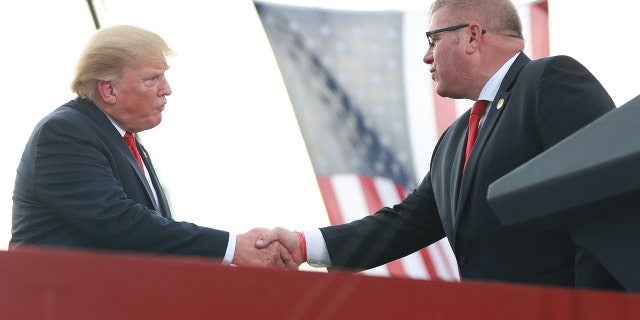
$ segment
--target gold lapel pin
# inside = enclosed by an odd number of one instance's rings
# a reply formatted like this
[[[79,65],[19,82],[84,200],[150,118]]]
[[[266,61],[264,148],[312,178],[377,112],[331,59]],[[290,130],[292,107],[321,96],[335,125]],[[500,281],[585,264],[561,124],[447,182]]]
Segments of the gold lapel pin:
[[[496,110],[500,110],[503,106],[504,102],[504,100],[502,97],[497,103],[496,108],[498,109]]]

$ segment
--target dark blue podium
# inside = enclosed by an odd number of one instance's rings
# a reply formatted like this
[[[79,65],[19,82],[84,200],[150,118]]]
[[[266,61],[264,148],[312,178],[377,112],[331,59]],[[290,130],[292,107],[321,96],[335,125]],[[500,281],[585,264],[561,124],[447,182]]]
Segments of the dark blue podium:
[[[491,184],[488,190],[488,200],[503,224],[571,231],[575,241],[589,249],[627,290],[640,292],[640,186],[640,95],[622,106],[606,114],[538,156]]]

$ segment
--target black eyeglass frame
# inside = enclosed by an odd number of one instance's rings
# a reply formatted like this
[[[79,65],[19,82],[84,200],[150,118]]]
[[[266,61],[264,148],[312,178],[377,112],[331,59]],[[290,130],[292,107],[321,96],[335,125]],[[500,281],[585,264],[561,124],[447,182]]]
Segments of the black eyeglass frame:
[[[435,34],[443,32],[454,31],[463,28],[467,27],[471,24],[460,24],[462,25],[457,25],[443,28],[431,31],[427,31],[426,33],[427,41],[428,39],[429,48],[433,48],[435,45],[431,37],[434,33]],[[482,35],[486,33],[486,31],[483,27],[482,31]]]

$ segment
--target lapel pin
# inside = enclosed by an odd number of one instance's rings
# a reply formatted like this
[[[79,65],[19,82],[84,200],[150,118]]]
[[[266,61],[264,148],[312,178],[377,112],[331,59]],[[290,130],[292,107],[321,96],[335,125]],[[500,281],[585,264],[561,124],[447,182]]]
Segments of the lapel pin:
[[[504,100],[502,97],[497,103],[496,108],[498,109],[496,110],[500,110],[503,106],[504,102]]]

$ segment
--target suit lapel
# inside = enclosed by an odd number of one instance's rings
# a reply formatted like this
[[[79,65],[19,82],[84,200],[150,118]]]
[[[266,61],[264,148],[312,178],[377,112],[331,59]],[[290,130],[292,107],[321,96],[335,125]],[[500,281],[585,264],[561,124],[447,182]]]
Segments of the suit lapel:
[[[157,202],[152,189],[144,173],[140,168],[136,160],[128,146],[124,143],[124,150],[121,146],[121,151],[128,161],[137,176],[139,181],[144,185],[147,195],[154,207],[153,210],[159,211],[160,207]],[[141,151],[145,150],[141,146],[136,136],[136,145],[140,153],[146,168],[147,168],[151,177],[152,172],[152,168],[147,158],[146,153]],[[125,139],[121,139],[123,143]]]
[[[138,147],[141,152],[141,156],[146,167],[153,184],[154,190],[156,191],[157,199],[158,203],[156,205],[159,209],[158,211],[165,217],[171,218],[170,208],[167,200],[153,166],[147,151],[139,142]]]
[[[88,99],[75,98],[75,104],[70,105],[76,110],[84,114],[95,123],[99,126],[102,131],[107,134],[110,140],[116,142],[115,146],[126,159],[134,170],[140,182],[145,188],[147,195],[154,207],[153,209],[157,211],[163,209],[156,202],[149,184],[144,174],[140,168],[135,158],[123,138],[102,110]],[[151,164],[146,155],[146,149],[143,156],[143,160],[149,171],[150,175],[155,178],[155,173]],[[161,191],[157,191],[158,197],[162,194],[162,198],[164,196]],[[144,150],[138,142],[137,144],[140,150]]]
[[[503,110],[507,109],[509,98],[511,94],[510,89],[522,68],[531,60],[522,52],[517,58],[505,76],[497,93],[489,108],[491,108],[480,130],[473,149],[470,155],[464,174],[462,174],[462,165],[458,166],[462,177],[454,182],[460,185],[458,197],[458,204],[455,208],[455,213],[453,218],[454,226],[456,230],[465,208],[468,197],[475,177],[479,159],[495,126],[501,117]],[[464,143],[466,146],[466,139],[462,139]],[[464,148],[459,153],[464,154]]]

